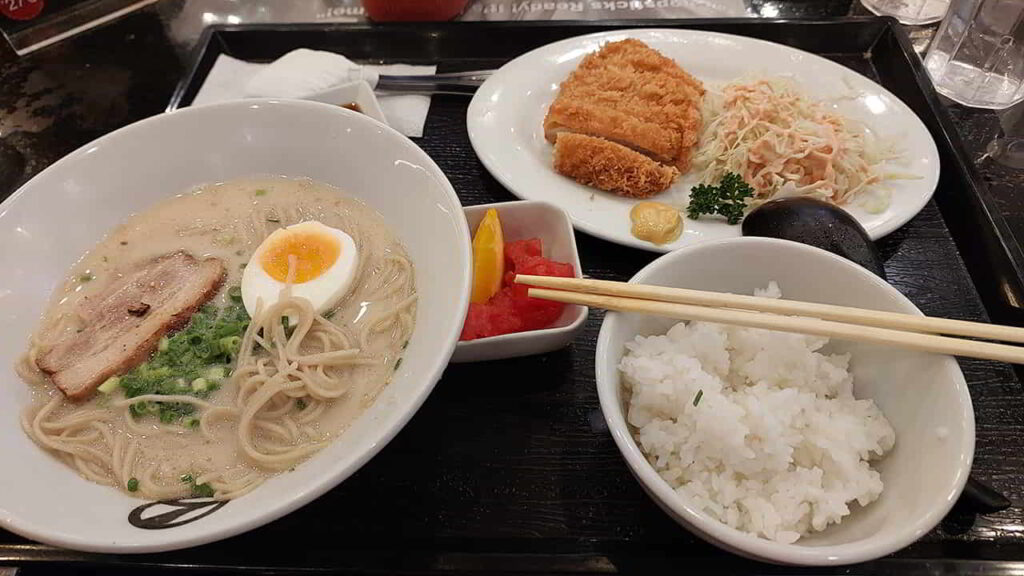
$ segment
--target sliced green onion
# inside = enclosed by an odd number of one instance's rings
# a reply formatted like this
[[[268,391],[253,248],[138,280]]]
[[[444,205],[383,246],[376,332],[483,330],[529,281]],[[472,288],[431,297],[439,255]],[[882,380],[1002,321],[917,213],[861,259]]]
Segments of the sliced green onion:
[[[126,487],[129,492],[136,492],[139,487],[139,482],[137,478],[133,477],[128,480]]]
[[[695,408],[699,404],[703,396],[703,389],[699,389],[693,400],[692,404]]]
[[[300,410],[305,410],[307,406],[307,404],[304,398],[298,398],[296,401],[296,407]]]
[[[201,398],[207,397],[221,386],[221,382],[231,374],[230,364],[239,351],[242,339],[250,320],[241,302],[236,301],[241,291],[237,286],[228,290],[231,297],[222,308],[207,302],[195,313],[184,328],[178,332],[160,339],[153,357],[117,379],[104,383],[103,392],[110,393],[119,388],[127,399],[145,395],[173,395],[186,394]],[[134,402],[130,406],[131,416],[138,418],[153,416],[165,423],[174,423],[187,428],[195,428],[200,424],[192,403],[150,401]]]
[[[200,344],[194,345],[192,351],[197,358],[206,359],[220,352],[212,347],[209,342],[203,340]]]
[[[218,342],[220,350],[225,354],[232,356],[236,355],[239,352],[241,343],[241,337],[237,336],[231,336],[229,337],[221,338]]]
[[[118,388],[120,383],[120,378],[116,376],[112,376],[103,382],[98,388],[101,393],[108,394]]]
[[[262,196],[267,194],[267,190],[263,189],[258,189],[254,191],[254,195],[257,196]]]
[[[153,379],[164,379],[171,376],[171,369],[167,367],[152,368],[151,363],[145,363],[140,367],[140,371],[143,377]]]
[[[79,281],[83,283],[89,282],[95,279],[94,275],[90,273],[86,273],[79,276]]]
[[[236,302],[240,302],[242,299],[241,287],[237,285],[229,288],[227,294],[232,301]]]
[[[180,481],[183,483],[191,483],[195,480],[191,474],[185,474],[180,477]]]
[[[226,368],[223,366],[215,366],[207,369],[204,374],[205,378],[210,379],[220,379],[226,377]]]
[[[200,498],[205,497],[209,498],[214,496],[215,492],[213,488],[207,483],[202,484],[198,484],[193,486],[192,493],[192,497]]]

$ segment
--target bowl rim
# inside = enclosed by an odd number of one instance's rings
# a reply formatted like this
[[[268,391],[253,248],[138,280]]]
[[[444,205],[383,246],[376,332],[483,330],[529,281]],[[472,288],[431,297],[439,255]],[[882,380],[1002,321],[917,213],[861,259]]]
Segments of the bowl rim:
[[[137,554],[179,550],[226,539],[249,531],[279,519],[308,504],[339,485],[359,470],[393,440],[419,410],[442,376],[455,349],[467,309],[471,286],[471,266],[467,265],[461,271],[457,284],[462,290],[454,295],[461,303],[462,317],[456,319],[447,335],[448,343],[438,351],[428,373],[408,376],[423,382],[412,398],[409,405],[370,447],[344,466],[337,466],[318,480],[291,494],[284,494],[279,502],[241,519],[229,527],[215,531],[209,529],[175,533],[166,538],[148,541],[112,542],[99,537],[55,535],[43,524],[21,516],[13,516],[0,507],[0,527],[37,542],[88,552]],[[141,119],[105,134],[84,144],[55,161],[24,183],[0,204],[0,216],[29,192],[40,179],[89,154],[94,147],[133,137],[136,132],[182,117],[217,115],[221,110],[250,109],[289,110],[307,110],[314,114],[344,116],[350,121],[368,123],[406,152],[417,158],[428,177],[436,183],[439,193],[461,214],[461,202],[451,182],[432,158],[411,140],[393,128],[367,115],[329,104],[305,100],[277,98],[261,98],[229,101],[165,112]],[[464,239],[471,238],[465,218],[452,218]],[[455,249],[469,263],[471,259],[468,240]]]
[[[944,501],[910,523],[894,537],[879,541],[873,541],[874,535],[855,543],[819,546],[807,546],[780,543],[746,533],[725,524],[707,514],[676,493],[648,462],[634,440],[619,401],[619,385],[613,376],[617,374],[617,362],[612,365],[607,359],[622,352],[610,349],[612,329],[622,313],[609,311],[602,322],[595,351],[595,376],[601,409],[614,441],[634,476],[650,496],[662,507],[670,510],[685,522],[673,518],[689,531],[715,545],[760,560],[790,565],[825,566],[852,564],[876,559],[906,547],[934,528],[956,503],[968,478],[973,460],[976,434],[973,408],[968,386],[955,359],[947,356],[944,361],[953,371],[953,384],[959,393],[963,415],[964,438],[960,448],[962,456],[957,463],[954,489]],[[868,282],[887,292],[902,304],[909,305],[908,313],[923,315],[912,302],[886,281],[858,265],[825,250],[792,241],[759,237],[742,237],[717,240],[682,248],[657,258],[635,274],[628,282],[639,283],[654,271],[670,266],[696,252],[732,245],[761,245],[798,254],[807,260],[819,259],[830,260],[853,271]]]

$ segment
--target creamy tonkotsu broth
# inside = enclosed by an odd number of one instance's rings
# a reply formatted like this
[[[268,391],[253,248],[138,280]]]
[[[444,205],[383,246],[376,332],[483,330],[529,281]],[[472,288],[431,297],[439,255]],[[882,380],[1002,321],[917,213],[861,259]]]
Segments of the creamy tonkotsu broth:
[[[413,329],[416,301],[413,269],[402,245],[379,213],[332,187],[306,179],[258,178],[208,185],[165,201],[123,223],[75,265],[50,305],[18,371],[33,388],[37,400],[22,414],[24,431],[35,441],[90,480],[118,487],[139,497],[159,499],[200,495],[233,498],[248,492],[269,476],[288,470],[340,435],[374,400],[391,379]],[[256,248],[274,230],[304,221],[315,221],[350,234],[358,249],[359,262],[353,286],[334,309],[316,315],[307,302],[283,292],[279,303],[260,309],[234,344],[236,350],[222,379],[211,376],[214,392],[174,394],[175,403],[147,396],[129,399],[125,390],[93,393],[86,401],[70,401],[38,367],[37,358],[90,320],[79,313],[82,298],[97,294],[135,264],[183,250],[197,258],[212,257],[223,260],[227,272],[221,288],[204,310],[215,315],[221,310],[238,310],[237,292],[243,268]],[[187,414],[162,420],[163,412],[133,414],[132,406],[181,406]],[[286,328],[281,316],[290,316],[295,324]]]

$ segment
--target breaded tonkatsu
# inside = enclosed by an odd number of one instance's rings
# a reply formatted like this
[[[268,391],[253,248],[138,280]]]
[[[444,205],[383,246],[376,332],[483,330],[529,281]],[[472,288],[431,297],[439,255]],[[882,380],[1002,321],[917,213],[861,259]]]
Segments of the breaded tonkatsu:
[[[668,188],[680,173],[676,168],[658,163],[643,154],[601,138],[572,133],[564,132],[557,135],[554,150],[554,167],[557,172],[571,177],[580,183],[633,198],[647,198]]]
[[[598,52],[588,55],[562,85],[544,120],[545,137],[554,144],[558,134],[567,133],[592,137],[591,139],[571,138],[557,143],[555,170],[582,183],[632,197],[649,197],[669,187],[678,173],[688,170],[701,128],[700,106],[704,91],[702,83],[684,71],[673,61],[637,40],[628,39],[606,44]],[[620,174],[606,174],[600,177],[585,165],[585,153],[601,152],[604,170],[627,170]],[[639,168],[645,174],[659,174],[658,178],[637,178]],[[627,188],[640,180],[644,183],[637,189]],[[574,150],[574,146],[582,146],[586,149]]]

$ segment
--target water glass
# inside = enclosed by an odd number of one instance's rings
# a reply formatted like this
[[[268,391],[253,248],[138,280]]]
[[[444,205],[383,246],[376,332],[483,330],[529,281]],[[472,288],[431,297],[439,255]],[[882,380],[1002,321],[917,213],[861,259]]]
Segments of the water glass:
[[[862,5],[877,15],[894,17],[902,23],[909,25],[921,25],[936,22],[943,18],[950,4],[950,0],[861,0]]]
[[[925,59],[925,65],[938,92],[951,99],[968,106],[981,108],[1002,109],[1024,100],[1024,0],[954,0],[945,18],[932,41]]]

